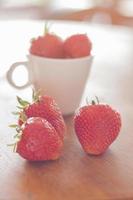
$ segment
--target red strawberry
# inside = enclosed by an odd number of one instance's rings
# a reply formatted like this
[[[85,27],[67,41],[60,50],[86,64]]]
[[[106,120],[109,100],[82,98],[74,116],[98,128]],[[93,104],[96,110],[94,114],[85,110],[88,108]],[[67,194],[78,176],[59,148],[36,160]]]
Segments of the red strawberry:
[[[89,56],[91,51],[92,45],[91,41],[90,40],[86,34],[75,34],[77,35],[73,35],[66,39],[64,43],[64,49],[66,57],[75,58],[83,57],[88,56]]]
[[[22,107],[23,105],[24,107],[20,113],[19,124],[20,125],[23,123],[21,122],[26,120],[26,118],[35,117],[41,117],[46,119],[55,129],[59,135],[62,139],[64,138],[65,130],[65,123],[60,110],[58,106],[53,98],[49,96],[39,96],[39,95],[34,93],[33,96],[33,103],[31,103],[31,104],[27,102],[22,100],[22,99],[18,97],[18,100]],[[23,120],[20,120],[21,119]]]
[[[121,125],[121,121],[120,114],[116,111],[112,109],[109,105],[99,104],[95,105],[90,105],[82,107],[81,107],[75,115],[74,120],[75,131],[80,142],[85,152],[90,154],[99,155],[97,154],[102,154],[116,138],[118,135],[120,131]]]
[[[53,34],[47,33],[43,36],[40,36],[32,41],[32,43],[29,51],[30,51],[31,54],[43,57],[56,58],[64,58],[63,41],[57,36]]]
[[[61,151],[63,144],[58,134],[52,125],[45,119],[38,117],[32,117],[34,118],[29,118],[21,128],[21,133],[20,140],[17,144],[16,152],[20,154],[19,155],[26,159],[30,161],[39,161],[50,160],[54,160],[60,157]]]

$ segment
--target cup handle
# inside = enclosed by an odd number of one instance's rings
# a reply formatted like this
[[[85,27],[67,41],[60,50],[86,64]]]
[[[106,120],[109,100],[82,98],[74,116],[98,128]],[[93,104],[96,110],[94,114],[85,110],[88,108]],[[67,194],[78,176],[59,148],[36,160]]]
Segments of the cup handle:
[[[23,62],[17,62],[11,65],[11,66],[7,72],[6,76],[9,83],[9,84],[17,89],[23,89],[29,86],[30,84],[31,86],[31,82],[29,78],[30,73],[29,75],[29,70],[27,64],[27,62],[25,61]],[[20,65],[26,66],[24,67],[27,69],[28,73],[28,80],[24,85],[20,86],[16,85],[13,79],[13,75],[12,77],[14,70]]]

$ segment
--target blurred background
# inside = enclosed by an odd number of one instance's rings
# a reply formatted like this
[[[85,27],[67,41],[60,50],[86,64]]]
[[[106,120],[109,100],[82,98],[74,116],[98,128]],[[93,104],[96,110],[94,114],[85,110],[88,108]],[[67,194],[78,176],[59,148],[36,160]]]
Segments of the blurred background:
[[[0,0],[0,19],[2,20],[19,19],[51,19],[70,20],[87,21],[93,23],[100,23],[116,25],[120,25],[124,26],[133,27],[133,0],[27,0]]]

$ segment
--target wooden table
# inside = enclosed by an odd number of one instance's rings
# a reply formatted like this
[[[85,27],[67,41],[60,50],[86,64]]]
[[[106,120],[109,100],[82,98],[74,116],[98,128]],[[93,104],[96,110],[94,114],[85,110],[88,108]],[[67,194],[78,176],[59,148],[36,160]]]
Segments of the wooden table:
[[[4,76],[11,63],[20,60],[26,59],[26,55],[28,51],[29,39],[38,34],[43,30],[43,22],[31,21],[1,21],[0,24],[0,77],[0,200],[100,200],[133,199],[133,110],[133,94],[132,90],[133,80],[133,29],[121,27],[116,27],[93,25],[89,25],[82,23],[55,22],[51,28],[58,33],[64,36],[74,33],[81,32],[87,32],[93,42],[93,53],[95,57],[90,77],[86,89],[84,97],[91,97],[96,94],[102,102],[106,102],[119,110],[122,116],[122,127],[120,135],[107,152],[101,156],[87,156],[82,150],[73,130],[73,116],[65,117],[67,128],[67,136],[65,140],[64,148],[62,157],[58,160],[53,162],[31,163],[27,162],[21,158],[10,149],[7,144],[12,142],[14,131],[7,126],[16,119],[10,113],[15,109],[16,103],[16,95],[20,95],[24,97],[30,98],[31,92],[30,88],[20,91],[13,89],[7,82]]]

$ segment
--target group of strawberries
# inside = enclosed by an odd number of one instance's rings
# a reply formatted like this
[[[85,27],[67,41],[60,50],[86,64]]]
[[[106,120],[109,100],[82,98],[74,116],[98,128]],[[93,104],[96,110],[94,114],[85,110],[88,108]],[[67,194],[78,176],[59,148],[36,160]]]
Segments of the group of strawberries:
[[[77,58],[89,56],[91,52],[92,46],[91,40],[90,40],[86,34],[75,34],[69,37],[64,41],[58,36],[47,31],[45,31],[46,33],[42,36],[37,37],[39,38],[33,39],[30,47],[30,53],[33,55],[44,57],[53,58],[65,59],[66,58]]]
[[[62,152],[64,141],[64,137],[66,132],[66,128],[64,120],[61,112],[58,106],[55,101],[52,97],[46,95],[42,96],[37,92],[33,92],[33,102],[31,103],[23,100],[19,97],[17,97],[19,104],[19,112],[14,113],[18,115],[18,119],[17,124],[10,126],[16,128],[17,134],[14,136],[17,140],[15,144],[15,149],[17,153],[24,158],[31,161],[54,160],[58,159]],[[77,110],[74,116],[74,126],[75,132],[85,152],[89,154],[97,155],[102,154],[117,137],[121,127],[121,118],[119,113],[111,108],[109,105],[99,104],[98,99],[96,104],[93,100],[91,105],[87,105],[82,107]],[[33,39],[31,45],[30,49],[30,53],[37,56],[52,58],[75,58],[89,56],[91,51],[92,45],[90,40],[86,34],[76,34],[69,37],[64,41],[56,35],[50,33],[45,30],[45,35],[41,36],[40,35],[37,39]]]
[[[17,132],[16,136],[15,136],[17,139],[17,143],[15,144],[15,148],[18,153],[25,159],[34,161],[35,160],[54,160],[58,158],[59,158],[63,146],[63,142],[65,133],[65,124],[61,112],[53,98],[49,96],[40,96],[40,94],[33,91],[33,98],[32,96],[33,101],[34,102],[30,103],[27,101],[23,100],[19,97],[17,97],[19,104],[18,109],[19,107],[19,112],[17,112],[13,113],[18,115],[18,120],[17,124],[11,125],[11,127],[15,127]]]
[[[16,128],[17,133],[14,138],[17,138],[17,142],[15,144],[16,152],[22,157],[28,160],[33,161],[55,160],[59,158],[62,153],[66,128],[64,120],[60,110],[58,106],[53,98],[49,96],[42,96],[34,92],[33,93],[33,102],[31,103],[23,100],[19,97],[17,97],[19,104],[19,112],[15,113],[19,116],[17,124],[11,126]],[[92,104],[84,106],[78,109],[75,114],[74,119],[74,124],[75,132],[85,152],[89,154],[96,155],[102,154],[117,137],[121,127],[121,121],[120,114],[111,108],[109,105],[99,104],[99,102],[96,103],[92,100]]]

